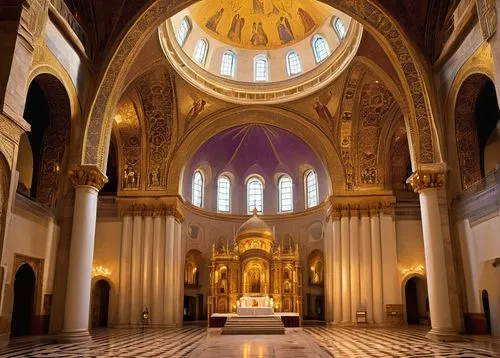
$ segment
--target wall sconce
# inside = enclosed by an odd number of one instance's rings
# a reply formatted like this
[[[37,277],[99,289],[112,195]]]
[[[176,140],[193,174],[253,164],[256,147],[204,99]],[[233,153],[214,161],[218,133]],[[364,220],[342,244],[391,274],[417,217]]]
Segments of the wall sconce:
[[[94,266],[92,270],[92,275],[93,277],[100,276],[107,277],[111,276],[111,270],[102,266]]]

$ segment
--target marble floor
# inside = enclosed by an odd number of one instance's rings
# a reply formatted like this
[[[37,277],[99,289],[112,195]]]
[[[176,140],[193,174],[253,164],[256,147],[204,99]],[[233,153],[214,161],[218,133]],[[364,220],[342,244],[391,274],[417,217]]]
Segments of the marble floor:
[[[215,357],[219,358],[234,357],[285,357],[289,358],[312,357],[479,357],[500,357],[500,338],[495,338],[480,336],[464,336],[461,343],[437,343],[425,339],[426,329],[416,328],[388,329],[384,328],[324,327],[314,327],[287,329],[285,335],[263,336],[222,336],[219,329],[211,329],[192,327],[176,329],[149,329],[145,330],[119,329],[102,330],[93,332],[91,341],[86,343],[64,344],[54,343],[50,336],[19,339],[11,340],[8,345],[0,348],[0,357],[117,357]]]

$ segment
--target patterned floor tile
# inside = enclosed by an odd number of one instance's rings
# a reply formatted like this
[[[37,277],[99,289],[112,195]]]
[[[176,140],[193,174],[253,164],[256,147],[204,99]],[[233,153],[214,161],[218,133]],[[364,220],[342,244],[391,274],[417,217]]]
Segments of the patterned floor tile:
[[[93,332],[91,341],[84,343],[64,344],[51,342],[50,336],[11,340],[8,345],[0,349],[0,357],[11,358],[24,357],[28,358],[89,357],[101,358],[144,357],[181,357],[206,358],[215,357],[219,358],[232,357],[305,357],[309,358],[334,357],[420,357],[500,357],[500,338],[481,336],[464,336],[462,342],[454,343],[441,343],[430,341],[425,338],[426,329],[417,328],[399,329],[344,327],[321,327],[287,329],[285,335],[253,336],[222,336],[219,329],[210,329],[195,327],[189,327],[177,329],[112,329]]]

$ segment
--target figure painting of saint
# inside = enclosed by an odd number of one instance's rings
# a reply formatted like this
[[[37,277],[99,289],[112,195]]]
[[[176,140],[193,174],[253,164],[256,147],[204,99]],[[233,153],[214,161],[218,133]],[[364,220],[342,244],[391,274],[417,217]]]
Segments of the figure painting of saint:
[[[300,18],[303,25],[305,34],[307,34],[314,29],[315,25],[315,22],[311,15],[301,8],[298,8],[297,13]]]
[[[236,14],[233,18],[231,26],[227,36],[230,40],[236,43],[240,43],[241,41],[241,34],[245,21],[243,17],[240,18],[240,14]]]
[[[264,14],[264,0],[253,0],[253,13],[256,14]]]
[[[257,46],[267,46],[268,42],[268,38],[265,32],[264,31],[263,26],[261,22],[258,23],[258,26],[254,21],[252,29],[253,35],[251,39],[251,41],[252,45]]]
[[[222,8],[218,11],[207,20],[206,25],[207,28],[216,33],[218,33],[217,30],[218,25],[222,17],[224,12],[224,8]]]
[[[280,17],[280,19],[276,24],[280,40],[282,44],[286,44],[294,40],[294,37],[291,26],[287,18],[285,17]]]

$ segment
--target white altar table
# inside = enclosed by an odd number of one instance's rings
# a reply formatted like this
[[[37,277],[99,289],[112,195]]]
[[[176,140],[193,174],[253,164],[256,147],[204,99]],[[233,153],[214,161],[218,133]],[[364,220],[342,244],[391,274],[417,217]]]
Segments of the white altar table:
[[[256,316],[273,315],[274,311],[272,307],[238,307],[237,310],[237,314],[241,316]]]

